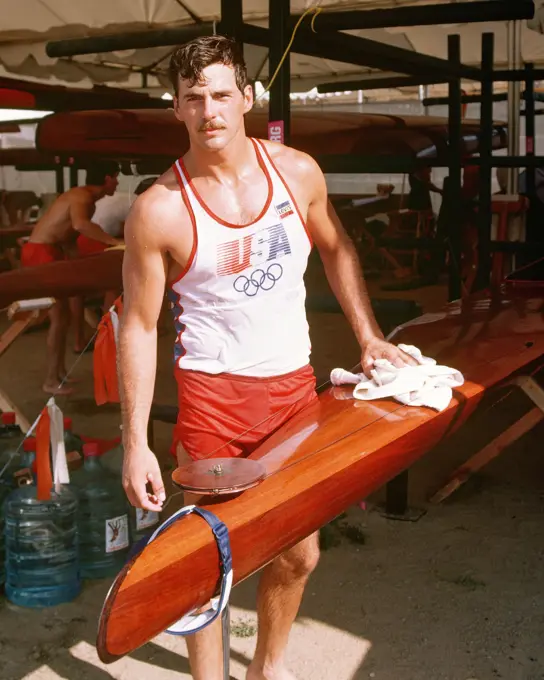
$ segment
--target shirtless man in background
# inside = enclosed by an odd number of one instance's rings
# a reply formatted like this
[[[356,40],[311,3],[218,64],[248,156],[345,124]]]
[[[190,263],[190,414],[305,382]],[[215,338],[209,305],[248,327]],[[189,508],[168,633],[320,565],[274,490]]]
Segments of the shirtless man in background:
[[[316,398],[314,373],[309,362],[310,348],[303,278],[312,244],[318,248],[328,280],[360,344],[362,369],[368,372],[376,358],[387,358],[397,366],[416,363],[395,346],[385,341],[373,315],[355,249],[329,203],[324,175],[312,157],[281,144],[247,138],[243,116],[252,108],[253,98],[240,48],[234,42],[221,36],[198,38],[173,51],[169,72],[175,92],[174,113],[187,127],[191,150],[135,202],[125,225],[124,305],[119,342],[119,366],[125,454],[122,484],[132,505],[159,512],[166,497],[158,461],[147,445],[147,427],[156,376],[157,322],[167,286],[176,325],[175,372],[178,383],[179,420],[175,431],[178,465],[213,456],[246,456],[297,412]],[[293,680],[284,663],[284,654],[307,580],[319,560],[318,533],[313,534],[263,568],[257,603],[259,630],[255,655],[247,672],[247,680]],[[223,680],[220,621],[186,639],[194,680]]]
[[[73,188],[59,196],[36,224],[29,239],[21,248],[21,263],[23,267],[31,267],[66,259],[74,247],[78,234],[82,234],[111,246],[120,244],[122,241],[104,232],[92,219],[96,201],[106,195],[113,195],[118,183],[118,167],[115,162],[98,164],[87,170],[86,185]],[[68,394],[73,390],[68,386],[58,387],[66,375],[65,358],[66,342],[70,319],[70,310],[68,298],[58,300],[49,312],[50,324],[47,339],[47,373],[42,388],[48,394]]]

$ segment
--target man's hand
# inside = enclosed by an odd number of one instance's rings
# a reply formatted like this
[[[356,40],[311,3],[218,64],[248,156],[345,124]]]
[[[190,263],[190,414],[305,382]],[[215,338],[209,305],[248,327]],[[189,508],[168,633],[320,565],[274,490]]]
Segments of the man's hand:
[[[129,501],[135,507],[160,512],[166,496],[159,465],[156,456],[148,447],[144,446],[133,450],[125,449],[123,468],[123,485]],[[147,484],[151,485],[152,493],[147,490]]]
[[[378,359],[387,359],[390,363],[399,368],[406,366],[417,366],[418,362],[412,357],[398,348],[398,347],[380,338],[376,337],[366,343],[363,351],[361,361],[361,366],[366,376],[370,378],[370,372],[374,364],[374,361]]]

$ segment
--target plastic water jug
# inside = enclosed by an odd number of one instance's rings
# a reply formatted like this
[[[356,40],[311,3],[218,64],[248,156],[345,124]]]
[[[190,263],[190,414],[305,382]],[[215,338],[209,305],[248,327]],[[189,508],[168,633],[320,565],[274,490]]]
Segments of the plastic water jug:
[[[131,542],[135,542],[152,532],[155,527],[159,525],[160,516],[157,512],[136,508],[129,504],[129,513],[130,535]],[[122,473],[124,450],[122,443],[103,453],[100,459],[102,466],[117,476],[122,484]]]
[[[88,578],[98,578],[116,575],[124,565],[130,543],[128,512],[128,504],[119,476],[111,473],[102,466],[97,444],[87,443],[83,445],[84,466],[72,474],[72,480],[77,492],[79,500],[78,525],[80,541],[80,560],[82,576]]]
[[[122,443],[119,444],[108,450],[103,453],[100,458],[102,466],[112,473],[120,477],[122,476],[124,449]]]
[[[18,605],[28,607],[44,607],[57,605],[74,599],[81,590],[78,565],[77,498],[67,485],[62,485],[58,493],[53,490],[49,500],[38,500],[36,485],[26,485],[11,491],[4,503],[6,570],[5,592],[8,599]]]
[[[63,420],[64,432],[64,441],[67,460],[70,470],[75,470],[81,467],[83,463],[83,448],[84,442],[78,435],[73,432],[73,425],[72,418],[64,416]]]
[[[0,421],[0,479],[13,486],[13,474],[20,466],[20,458],[17,453],[24,438],[24,434],[16,422],[15,412],[6,412],[1,414]]]
[[[4,502],[11,490],[9,486],[1,482],[0,483],[0,585],[5,582],[5,548],[4,525],[5,525],[4,518]]]

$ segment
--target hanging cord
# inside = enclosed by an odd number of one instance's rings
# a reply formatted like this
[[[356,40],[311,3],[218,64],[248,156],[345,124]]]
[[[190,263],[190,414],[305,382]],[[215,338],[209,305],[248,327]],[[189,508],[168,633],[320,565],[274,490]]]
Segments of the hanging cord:
[[[64,385],[71,375],[85,353],[94,341],[98,333],[98,328],[97,328],[81,352],[77,357],[58,386],[53,394],[49,396],[45,404],[44,409],[51,397],[55,399],[59,391]],[[20,452],[23,446],[25,440],[31,436],[36,428],[42,415],[42,410],[29,429],[26,433],[16,450],[12,452],[4,465],[0,470],[0,481],[11,462]]]
[[[302,22],[308,15],[313,14],[313,16],[310,24],[311,30],[315,33],[317,33],[314,26],[315,21],[317,17],[323,10],[319,7],[310,7],[301,15],[294,28],[289,42],[276,69],[269,82],[266,88],[257,99],[258,102],[271,88],[284,62],[290,51],[297,32]]]

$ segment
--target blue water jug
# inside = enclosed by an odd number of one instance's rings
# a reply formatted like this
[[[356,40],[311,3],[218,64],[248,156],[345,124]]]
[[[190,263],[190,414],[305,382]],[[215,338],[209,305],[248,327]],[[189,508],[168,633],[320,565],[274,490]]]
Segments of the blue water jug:
[[[65,449],[68,465],[70,470],[75,470],[80,468],[83,464],[83,448],[84,442],[78,435],[73,432],[73,425],[72,418],[66,416],[63,418],[64,438]]]
[[[5,524],[4,519],[4,501],[12,489],[6,484],[5,484],[0,481],[0,585],[5,582],[5,532],[4,528]]]
[[[13,479],[13,475],[21,466],[21,460],[20,449],[25,435],[16,423],[16,415],[12,412],[6,412],[1,414],[0,419],[0,479],[12,486],[16,486]]]
[[[113,474],[114,474],[121,478],[123,465],[124,451],[122,443],[119,444],[101,454],[100,460],[103,467]]]
[[[73,473],[72,480],[79,499],[78,526],[80,541],[80,560],[82,577],[97,578],[115,576],[124,565],[130,544],[128,513],[128,505],[120,477],[110,472],[102,466],[97,444],[87,443],[83,446],[84,464],[81,469]]]
[[[62,485],[58,493],[53,490],[48,500],[38,500],[36,485],[26,485],[11,491],[4,502],[6,569],[5,593],[8,599],[18,605],[28,607],[44,607],[57,605],[74,599],[81,590],[78,561],[77,509],[78,505],[77,498],[67,485]]]
[[[159,513],[134,507],[130,505],[128,507],[129,518],[130,538],[131,542],[135,542],[151,533],[158,525],[160,521]],[[122,443],[103,453],[100,459],[102,466],[119,478],[119,482],[121,485],[124,450]]]

